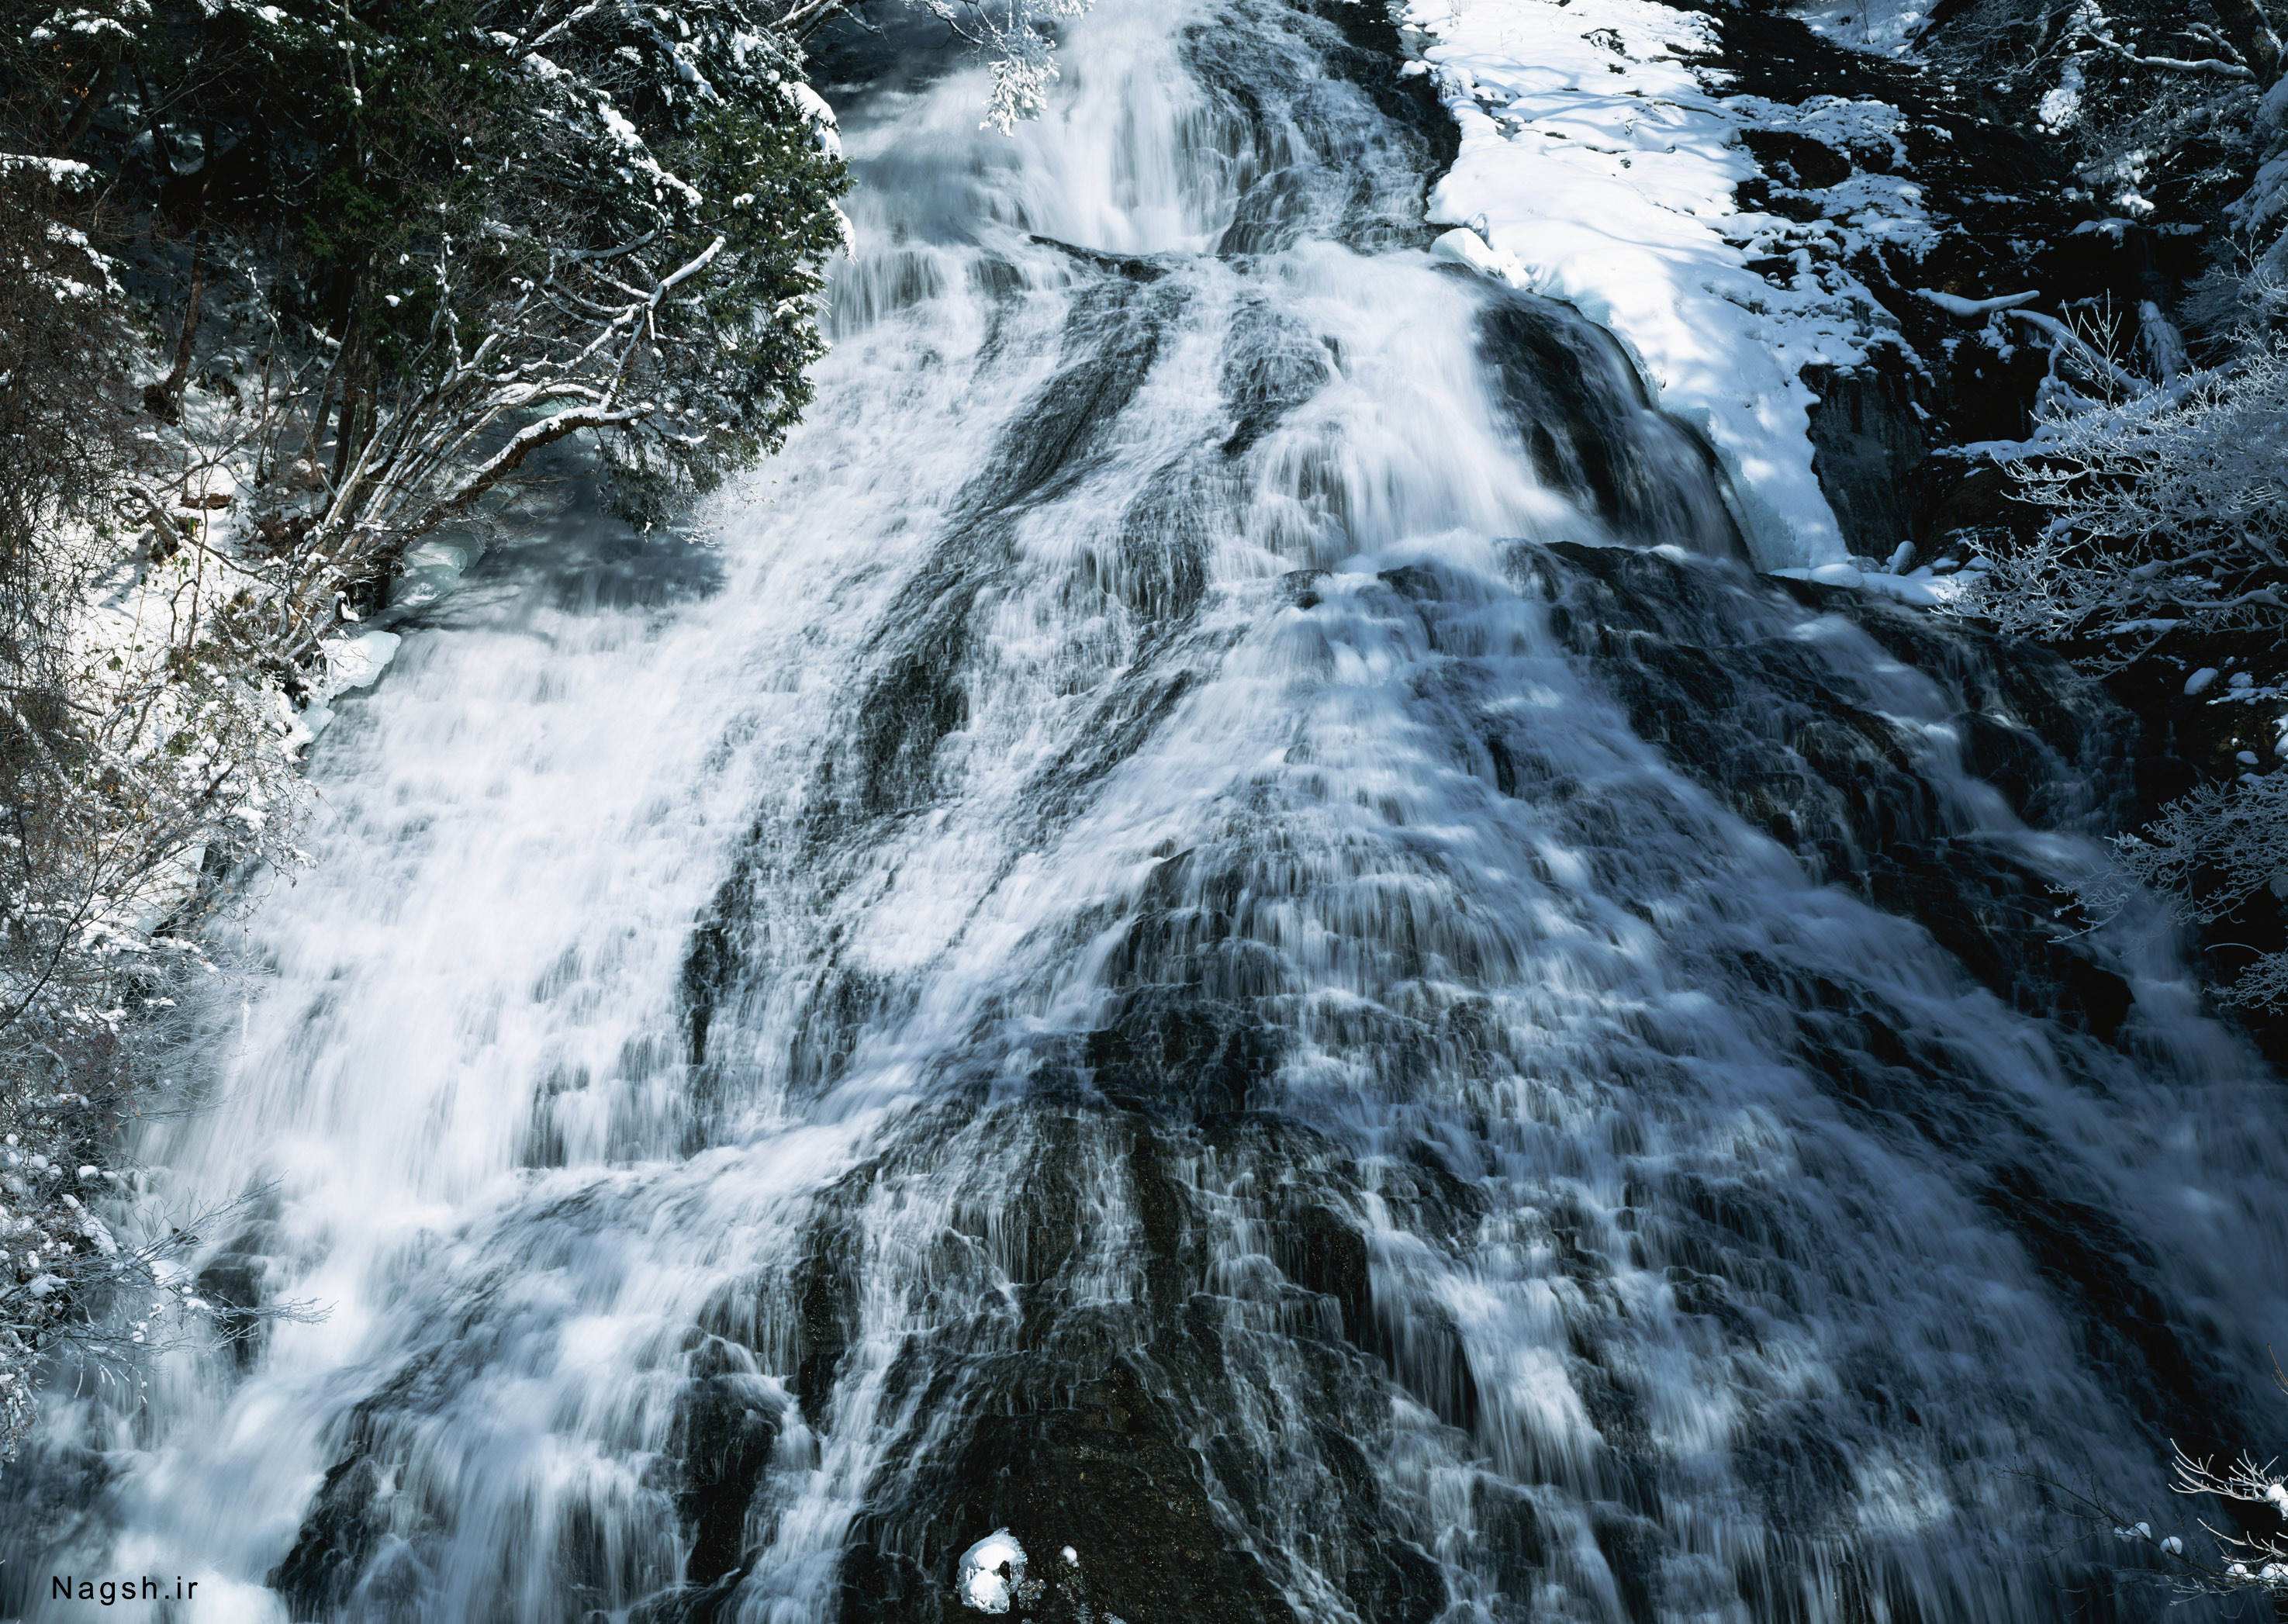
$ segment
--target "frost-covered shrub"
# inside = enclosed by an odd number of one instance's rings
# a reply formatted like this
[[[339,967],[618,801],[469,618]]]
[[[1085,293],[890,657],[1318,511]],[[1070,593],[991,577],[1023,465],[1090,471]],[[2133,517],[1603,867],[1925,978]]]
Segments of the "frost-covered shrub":
[[[2103,390],[2060,389],[2046,396],[2033,453],[2012,465],[2020,496],[2048,516],[2036,533],[1999,549],[1979,606],[2008,631],[2065,644],[2097,669],[2123,669],[2154,654],[2191,656],[2187,697],[2205,693],[2220,675],[2200,656],[2210,647],[2276,651],[2288,646],[2288,80],[2257,102],[2256,133],[2275,153],[2230,216],[2239,234],[2197,289],[2189,311],[2216,365],[2192,374],[2158,368],[2143,384],[2116,364]],[[2268,757],[2243,750],[2231,781],[2206,786],[2167,805],[2147,829],[2116,843],[2124,873],[2173,898],[2181,918],[2204,926],[2273,915],[2288,894],[2288,717],[2280,711],[2282,671],[2243,671],[2206,702],[2273,713],[2258,742],[2279,735]],[[2249,1008],[2288,1010],[2288,955],[2262,954],[2219,995]]]
[[[196,967],[201,870],[286,858],[300,790],[286,756],[278,697],[217,611],[222,594],[197,551],[159,565],[141,616],[125,622],[99,606],[123,562],[107,509],[141,446],[124,426],[129,339],[100,258],[70,219],[82,210],[68,168],[0,170],[0,255],[18,273],[0,280],[0,1458],[28,1419],[36,1359],[67,1344],[96,1353],[140,1346],[190,1302],[163,1223],[142,1244],[119,1162],[120,1128],[144,1103],[170,994]]]
[[[2288,902],[2288,772],[2250,776],[2231,784],[2204,786],[2168,804],[2142,833],[2115,843],[2124,866],[2141,882],[2179,899],[2181,913],[2193,921],[2208,924],[2228,918],[2260,894]],[[2288,1010],[2288,954],[2264,955],[2221,993],[2226,1001],[2260,1009]]]
[[[2050,511],[2051,519],[2037,536],[1998,558],[1987,609],[2008,630],[2054,639],[2089,639],[2108,652],[2101,659],[2126,660],[2167,634],[2268,628],[2288,621],[2288,356],[2268,342],[2236,365],[2184,383],[2046,423],[2039,457],[2013,466],[2022,497]]]
[[[2081,1519],[2092,1535],[2128,1558],[2117,1571],[2127,1581],[2158,1582],[2182,1597],[2250,1598],[2266,1617],[2288,1598],[2288,1485],[2280,1477],[2280,1463],[2244,1454],[2228,1464],[2189,1454],[2174,1446],[2171,1488],[2195,1502],[2224,1502],[2223,1516],[2210,1503],[2188,1518],[2162,1520],[2165,1531],[2173,1523],[2181,1532],[2156,1532],[2154,1522],[2121,1512],[2090,1491],[2040,1479],[2053,1497]]]
[[[2288,631],[2288,353],[2266,332],[2235,363],[2172,391],[2162,388],[2049,422],[2040,459],[2014,466],[2023,496],[2048,510],[2052,519],[2035,537],[1998,552],[1980,606],[2007,631],[2068,643],[2099,669],[2120,668],[2157,649],[2197,650],[2219,636],[2281,646]],[[2254,904],[2262,912],[2288,899],[2288,772],[2249,751],[2234,782],[2205,787],[2165,806],[2149,828],[2116,843],[2125,870],[2174,899],[2188,921],[2212,925]],[[2288,1009],[2288,955],[2263,954],[2220,995],[2252,1008]],[[2245,675],[2209,701],[2258,709],[2278,701],[2277,685],[2256,685]],[[2205,691],[2218,673],[2204,669],[2191,679]]]

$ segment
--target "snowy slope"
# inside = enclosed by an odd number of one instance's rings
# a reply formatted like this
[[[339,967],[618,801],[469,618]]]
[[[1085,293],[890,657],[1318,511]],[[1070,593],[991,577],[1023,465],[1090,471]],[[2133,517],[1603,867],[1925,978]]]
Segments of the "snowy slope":
[[[1909,241],[1928,234],[1913,184],[1889,176],[1861,175],[1839,221],[1806,226],[1736,207],[1733,189],[1759,170],[1736,138],[1744,128],[1790,129],[1828,139],[1888,140],[1898,113],[1882,103],[1821,99],[1797,109],[1748,98],[1726,99],[1686,59],[1713,49],[1708,20],[1648,0],[1408,0],[1402,26],[1461,128],[1461,154],[1430,200],[1433,223],[1454,226],[1438,249],[1510,285],[1567,302],[1610,331],[1633,355],[1664,409],[1696,426],[1712,443],[1732,480],[1756,561],[1765,568],[1823,566],[1845,561],[1845,542],[1813,472],[1807,416],[1816,399],[1798,376],[1806,365],[1854,366],[1888,320],[1830,256],[1803,251],[1810,238]],[[1779,288],[1748,265],[1792,257],[1792,288]]]

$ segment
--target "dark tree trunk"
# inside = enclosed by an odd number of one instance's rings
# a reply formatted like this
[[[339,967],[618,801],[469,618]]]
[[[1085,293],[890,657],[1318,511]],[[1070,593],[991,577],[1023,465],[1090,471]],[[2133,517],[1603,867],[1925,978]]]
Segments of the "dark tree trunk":
[[[98,69],[56,140],[52,155],[66,156],[83,136],[96,116],[111,101],[115,83],[115,63],[107,57]]]
[[[371,369],[357,314],[361,303],[354,291],[339,362],[341,395],[337,426],[331,482],[338,494],[358,448],[367,375]]]
[[[2211,0],[2223,29],[2262,86],[2270,84],[2279,72],[2282,44],[2259,0]]]
[[[179,403],[193,358],[203,305],[204,257],[208,234],[204,226],[200,227],[195,239],[187,305],[171,370],[167,379],[145,390],[146,408],[166,421],[174,421],[179,414]]]
[[[171,147],[164,136],[158,116],[156,100],[144,75],[138,69],[135,74],[136,83],[147,124],[154,142],[155,155],[162,172],[162,184],[175,178],[176,172]],[[155,235],[160,222],[155,211],[153,225]]]

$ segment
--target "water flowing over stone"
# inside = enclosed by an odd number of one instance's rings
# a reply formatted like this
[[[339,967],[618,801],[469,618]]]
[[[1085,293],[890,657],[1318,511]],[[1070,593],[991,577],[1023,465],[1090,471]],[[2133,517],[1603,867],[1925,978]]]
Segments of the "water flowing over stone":
[[[1432,259],[1419,217],[1440,140],[1366,7],[1108,0],[1070,32],[1056,105],[1012,140],[978,131],[981,75],[919,36],[856,40],[827,63],[861,185],[812,419],[699,541],[565,534],[488,558],[319,746],[317,866],[256,920],[252,993],[215,1030],[212,1108],[149,1130],[185,1204],[258,1191],[250,1222],[205,1241],[212,1295],[329,1304],[238,1354],[172,1358],[139,1398],[58,1398],[47,1451],[7,1478],[0,1609],[78,1617],[36,1590],[48,1572],[196,1573],[199,1620],[897,1622],[965,1618],[963,1556],[1005,1540],[1011,1617],[1135,1624],[1427,1620],[2033,1624],[2113,1605],[2018,1470],[2097,1481],[2153,1508],[2166,1442],[2258,1437],[2266,1344],[2284,1344],[2282,1108],[2246,1047],[2207,1020],[2155,919],[2085,933],[2053,887],[2098,860],[2091,829],[2125,776],[2109,702],[2065,668],[1951,622],[1749,574],[1712,463],[1593,328]]]

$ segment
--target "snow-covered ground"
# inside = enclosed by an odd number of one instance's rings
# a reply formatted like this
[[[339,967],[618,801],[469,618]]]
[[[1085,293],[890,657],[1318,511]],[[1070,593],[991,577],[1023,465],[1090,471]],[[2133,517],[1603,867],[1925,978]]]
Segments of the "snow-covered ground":
[[[1933,237],[1912,181],[1863,167],[1823,194],[1830,218],[1807,225],[1739,208],[1734,188],[1760,172],[1738,136],[1752,128],[1801,133],[1833,148],[1895,148],[1900,111],[1884,103],[1818,97],[1798,107],[1723,93],[1720,73],[1693,64],[1715,46],[1708,19],[1648,0],[1409,0],[1401,26],[1461,129],[1461,154],[1430,200],[1433,223],[1452,226],[1439,250],[1512,286],[1564,301],[1609,330],[1633,357],[1662,407],[1705,435],[1731,478],[1755,560],[1765,568],[1815,569],[1847,564],[1846,542],[1813,472],[1807,417],[1816,398],[1799,376],[1806,366],[1853,367],[1890,321],[1839,263],[1861,247],[1886,242],[1919,249]],[[1792,259],[1791,286],[1780,287],[1750,265]]]
[[[1905,56],[1935,10],[1935,0],[1814,0],[1797,13],[1814,32],[1838,44],[1887,56]]]

